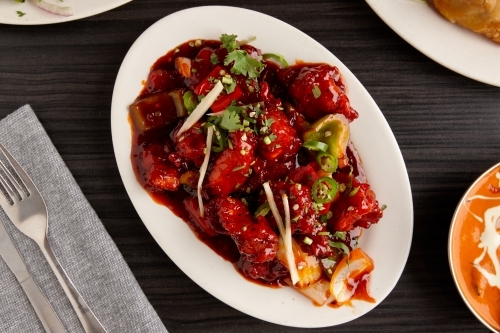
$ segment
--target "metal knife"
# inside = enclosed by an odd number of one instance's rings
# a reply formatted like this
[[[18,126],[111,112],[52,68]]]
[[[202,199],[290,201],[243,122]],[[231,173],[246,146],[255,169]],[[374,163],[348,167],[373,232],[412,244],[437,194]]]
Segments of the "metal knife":
[[[45,296],[41,291],[36,283],[32,278],[23,260],[14,244],[3,223],[0,220],[0,255],[4,260],[19,282],[24,290],[35,311],[47,333],[67,333],[59,318],[48,301]]]

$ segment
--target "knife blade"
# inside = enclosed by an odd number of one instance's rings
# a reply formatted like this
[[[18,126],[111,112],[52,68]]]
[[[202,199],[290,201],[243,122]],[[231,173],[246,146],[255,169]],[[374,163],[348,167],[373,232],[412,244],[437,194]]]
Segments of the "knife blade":
[[[0,255],[6,263],[21,285],[47,333],[67,333],[59,318],[36,283],[33,279],[15,245],[12,240],[3,223],[0,220]]]

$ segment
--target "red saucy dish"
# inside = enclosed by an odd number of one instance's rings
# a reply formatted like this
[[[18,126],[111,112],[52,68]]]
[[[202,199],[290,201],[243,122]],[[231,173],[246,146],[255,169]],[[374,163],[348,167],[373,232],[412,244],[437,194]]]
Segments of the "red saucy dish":
[[[320,305],[340,306],[356,299],[374,302],[368,291],[369,276],[374,267],[373,260],[357,246],[362,230],[379,221],[384,213],[366,179],[360,158],[349,138],[349,124],[359,116],[350,105],[342,77],[337,67],[322,63],[299,62],[290,67],[281,55],[262,52],[245,41],[238,42],[235,35],[223,34],[219,40],[193,40],[183,43],[160,58],[153,64],[143,89],[129,109],[133,136],[131,161],[138,180],[155,201],[166,206],[189,225],[198,238],[214,251],[227,260],[247,279],[271,287],[291,286]]]

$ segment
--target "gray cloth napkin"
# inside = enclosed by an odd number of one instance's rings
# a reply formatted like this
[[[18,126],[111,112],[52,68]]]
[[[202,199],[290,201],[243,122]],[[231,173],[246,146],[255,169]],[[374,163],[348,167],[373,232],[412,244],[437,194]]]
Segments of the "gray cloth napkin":
[[[140,288],[119,251],[83,194],[30,107],[27,104],[0,121],[0,141],[11,153],[30,176],[41,192],[48,207],[49,223],[48,238],[54,253],[76,287],[108,332],[168,332]],[[84,332],[80,323],[69,302],[38,247],[33,241],[18,231],[0,208],[0,223],[4,223],[26,263],[33,277],[61,319],[68,332]],[[4,333],[45,332],[21,287],[3,260],[0,257],[0,332]]]

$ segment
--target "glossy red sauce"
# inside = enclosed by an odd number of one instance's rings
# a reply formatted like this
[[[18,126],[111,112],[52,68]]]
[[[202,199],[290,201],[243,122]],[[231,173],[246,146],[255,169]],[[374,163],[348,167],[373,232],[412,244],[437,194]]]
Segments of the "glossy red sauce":
[[[249,281],[271,287],[279,287],[287,285],[284,281],[289,275],[280,263],[275,261],[256,262],[247,260],[246,254],[242,255],[233,234],[219,229],[218,221],[206,222],[192,205],[197,190],[187,185],[179,185],[179,180],[188,170],[198,170],[193,162],[177,155],[178,148],[173,139],[173,133],[179,125],[179,119],[176,115],[176,106],[167,95],[172,90],[206,91],[207,77],[221,69],[229,73],[231,69],[222,62],[227,53],[219,41],[192,41],[185,43],[172,50],[153,64],[148,79],[136,101],[136,109],[131,108],[131,119],[133,138],[131,157],[137,179],[156,202],[167,207],[187,224],[199,239],[219,255],[232,263],[240,274]],[[322,103],[337,113],[343,114],[351,121],[357,118],[357,112],[350,107],[344,91],[345,86],[337,69],[328,65],[301,63],[284,70],[274,62],[267,61],[258,79],[253,81],[239,75],[234,76],[236,89],[231,96],[237,96],[237,106],[263,102],[270,108],[277,106],[279,111],[284,103],[292,106],[285,112],[275,111],[275,119],[281,118],[297,132],[297,138],[283,141],[286,146],[281,148],[276,145],[271,149],[261,145],[261,155],[256,154],[261,160],[252,167],[270,179],[286,179],[292,169],[314,166],[315,159],[302,149],[298,150],[297,141],[310,124],[323,116],[318,109],[322,109]],[[330,224],[345,229],[335,229],[342,231],[359,230],[359,227],[367,228],[378,221],[382,214],[374,195],[367,184],[361,161],[353,145],[349,143],[346,153],[346,166],[337,170],[332,177],[340,184],[358,187],[358,191],[352,195],[341,195],[334,204],[325,206],[325,211],[333,212],[333,217],[328,220],[328,227],[316,227],[306,232],[298,233],[293,236],[304,251],[312,255],[319,252],[323,256],[339,256],[339,250],[329,247],[327,240],[332,238],[317,235],[320,230],[331,230]],[[311,89],[314,78],[301,80],[305,86],[297,85],[298,78],[305,75],[316,75],[314,70],[324,74],[326,66],[332,77],[331,87],[327,87],[332,94],[329,100],[312,96]],[[245,193],[245,188],[230,190],[233,197],[247,200],[251,211],[258,207],[259,193],[263,180],[250,177],[246,184],[249,195]],[[175,60],[179,57],[194,59],[191,63],[191,77],[185,78],[176,69]],[[368,292],[367,279],[359,282],[353,298],[369,302],[375,302]],[[164,172],[169,183],[160,189],[156,183],[151,181],[153,172],[159,171]],[[352,249],[358,235],[349,231],[345,240],[337,240]],[[216,159],[224,153],[215,153],[205,179],[215,167]],[[259,50],[247,45],[240,47],[250,54],[260,54]],[[308,246],[303,243],[304,233],[314,239],[314,246]],[[206,190],[204,184],[204,195],[214,200],[218,198],[214,191]],[[246,270],[258,269],[261,278],[252,278]],[[267,218],[266,227],[276,229],[274,220]],[[269,159],[281,152],[278,162]],[[329,279],[328,273],[324,273],[322,279]],[[218,58],[218,63],[214,65],[214,55]],[[304,68],[311,70],[304,75]],[[283,182],[283,190],[288,188]],[[337,307],[335,302],[329,306]],[[302,182],[307,183],[303,175]],[[352,206],[358,207],[352,212]]]

